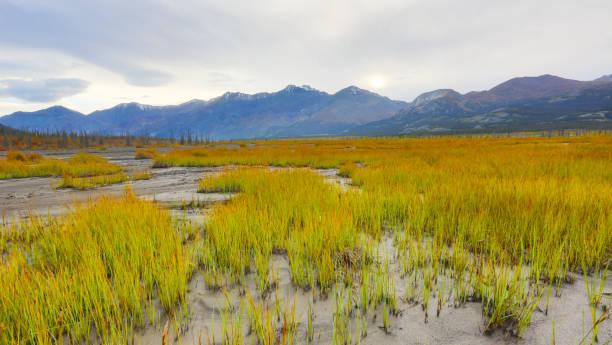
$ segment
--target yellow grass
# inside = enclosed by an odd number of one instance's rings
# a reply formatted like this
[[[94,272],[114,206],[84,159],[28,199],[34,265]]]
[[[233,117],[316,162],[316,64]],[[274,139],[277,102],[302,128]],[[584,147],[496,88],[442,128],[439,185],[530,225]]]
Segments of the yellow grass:
[[[42,157],[36,154],[31,154],[27,155],[17,152],[9,152],[6,159],[0,159],[0,179],[54,176],[68,175],[81,177],[117,173],[121,171],[121,167],[115,164],[109,163],[105,158],[87,153],[79,153],[67,160],[68,161]]]
[[[222,173],[201,179],[198,191],[237,193],[229,202],[214,206],[201,237],[193,228],[180,234],[164,210],[128,195],[118,200],[105,198],[94,204],[77,206],[71,214],[56,221],[27,223],[0,231],[0,249],[7,253],[0,277],[0,313],[0,342],[49,343],[52,338],[68,333],[76,342],[94,326],[100,338],[117,341],[144,325],[143,317],[155,289],[166,311],[183,308],[186,283],[194,269],[199,266],[210,289],[244,286],[248,273],[254,273],[256,292],[264,301],[243,300],[240,312],[246,312],[260,342],[277,333],[271,305],[266,301],[276,289],[272,254],[287,255],[293,284],[323,298],[334,291],[336,306],[333,312],[333,340],[341,344],[356,333],[350,330],[355,324],[367,334],[366,320],[379,313],[384,331],[394,333],[391,318],[398,317],[398,299],[422,306],[424,322],[445,312],[445,308],[475,302],[482,306],[484,333],[500,328],[510,335],[521,337],[539,303],[552,291],[563,300],[563,287],[577,274],[590,273],[588,300],[593,324],[610,315],[597,312],[612,247],[612,136],[582,136],[574,137],[304,140],[239,143],[238,147],[204,147],[172,151],[155,157],[155,166],[230,166]],[[355,188],[343,189],[311,169],[337,167],[340,175],[350,178]],[[240,341],[241,318],[227,314],[223,315],[224,336]],[[397,284],[405,284],[405,296],[398,296]],[[307,334],[317,333],[309,323]],[[397,261],[397,268],[391,268],[390,259]],[[283,326],[286,335],[293,326]]]
[[[159,154],[156,149],[152,148],[148,148],[150,149],[141,149],[137,150],[135,155],[135,159],[143,159],[152,158],[150,159],[156,158]]]
[[[150,172],[146,171],[140,171],[132,174],[131,176],[122,172],[113,174],[84,177],[73,177],[69,175],[64,175],[62,179],[56,188],[88,189],[102,186],[130,181],[143,180],[150,179],[152,176]]]
[[[13,243],[8,255],[0,266],[0,343],[51,344],[66,334],[73,343],[88,339],[92,330],[106,343],[127,343],[134,326],[142,326],[152,306],[154,291],[168,313],[184,299],[187,281],[193,269],[179,234],[167,212],[150,202],[140,201],[127,190],[125,196],[115,199],[104,197],[94,203],[75,205],[70,213],[45,225],[43,221],[26,224],[37,229],[36,236],[30,245],[20,238],[12,237]]]
[[[338,166],[342,175],[351,177],[360,190],[343,192],[326,186],[321,178],[308,171],[231,170],[227,174],[203,179],[200,184],[200,191],[242,192],[241,196],[215,209],[209,227],[210,247],[203,250],[214,257],[210,260],[238,280],[252,266],[265,277],[270,251],[288,251],[295,285],[309,287],[310,275],[315,275],[320,289],[325,293],[337,278],[332,272],[341,272],[344,280],[353,278],[341,257],[347,253],[358,253],[361,236],[379,237],[387,231],[394,235],[398,257],[405,262],[403,275],[426,268],[436,282],[440,274],[465,279],[458,288],[464,295],[461,300],[474,299],[483,301],[486,331],[503,326],[516,336],[523,333],[548,281],[560,287],[571,278],[567,272],[580,271],[583,261],[587,271],[599,271],[610,258],[612,218],[612,141],[610,137],[588,137],[539,139],[456,139],[323,141],[296,143],[275,143],[273,147],[203,148],[171,152],[156,161],[165,164],[212,166],[221,164],[329,167]],[[259,284],[263,294],[268,282],[263,279]]]

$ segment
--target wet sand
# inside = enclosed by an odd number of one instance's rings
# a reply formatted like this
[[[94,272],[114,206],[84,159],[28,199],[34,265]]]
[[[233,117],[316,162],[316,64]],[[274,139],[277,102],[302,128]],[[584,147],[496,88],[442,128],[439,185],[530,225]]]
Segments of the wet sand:
[[[586,286],[581,276],[576,276],[575,283],[563,286],[561,297],[551,296],[548,315],[544,313],[546,300],[544,295],[538,308],[534,312],[530,323],[521,339],[511,336],[506,337],[501,329],[489,334],[484,334],[481,303],[469,302],[457,308],[451,305],[450,301],[445,303],[439,317],[436,317],[436,309],[435,302],[430,303],[428,323],[424,322],[424,312],[420,306],[399,301],[400,316],[390,316],[390,333],[385,332],[382,328],[381,307],[377,310],[374,320],[373,312],[369,312],[367,322],[367,336],[361,339],[361,344],[520,344],[551,344],[553,332],[553,319],[555,324],[555,343],[561,345],[578,344],[582,338],[590,329],[592,324],[587,299]],[[178,338],[170,326],[170,340],[175,344],[197,344],[201,337],[202,344],[206,344],[206,336],[214,333],[218,344],[221,337],[221,311],[226,305],[225,298],[220,292],[208,289],[201,274],[197,271],[189,285],[187,298],[190,310],[190,316],[186,326]],[[281,306],[296,303],[296,318],[299,322],[295,344],[306,344],[306,324],[308,305],[313,292],[295,288],[291,282],[289,263],[286,255],[274,255],[272,260],[279,279],[278,291]],[[314,334],[313,344],[332,344],[333,316],[336,302],[332,291],[327,298],[321,298],[317,292],[313,306],[314,318],[313,322]],[[160,344],[164,325],[167,320],[163,317],[157,327],[151,326],[137,332],[136,341],[145,344]],[[599,343],[603,344],[612,339],[612,321],[607,320],[599,328]],[[234,307],[238,311],[241,296],[238,287],[228,291]],[[253,273],[247,277],[247,290],[259,301]],[[405,294],[406,280],[396,278],[398,297]],[[248,336],[247,319],[243,323],[243,333],[248,344],[250,340],[256,340],[252,335]],[[353,337],[355,345],[360,329],[359,325],[356,321],[353,326]],[[612,291],[612,284],[608,281],[605,291]],[[274,295],[269,295],[266,300],[273,304]],[[360,315],[359,309],[354,308],[355,315]],[[394,266],[395,262],[391,260],[390,264]]]

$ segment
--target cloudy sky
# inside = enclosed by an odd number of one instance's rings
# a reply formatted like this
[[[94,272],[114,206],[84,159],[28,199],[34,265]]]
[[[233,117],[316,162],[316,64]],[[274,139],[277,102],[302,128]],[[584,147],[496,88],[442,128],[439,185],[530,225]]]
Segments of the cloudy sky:
[[[166,0],[152,1],[130,0],[78,1],[44,0],[0,0],[0,115],[19,110],[36,110],[58,103],[85,113],[129,101],[151,104],[177,104],[194,98],[209,99],[230,90],[250,93],[279,90],[288,84],[307,85],[332,93],[349,85],[356,85],[390,97],[409,101],[422,92],[438,88],[453,88],[461,92],[486,89],[511,77],[553,74],[575,79],[589,80],[612,72],[612,0],[523,0],[505,1],[483,0],[374,0],[320,1],[316,0],[198,1]]]

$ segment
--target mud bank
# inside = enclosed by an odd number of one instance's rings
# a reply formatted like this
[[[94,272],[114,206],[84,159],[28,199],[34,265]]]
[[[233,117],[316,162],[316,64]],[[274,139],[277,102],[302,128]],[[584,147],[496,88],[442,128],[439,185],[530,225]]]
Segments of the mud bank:
[[[141,180],[104,186],[89,190],[57,189],[52,188],[59,182],[58,178],[40,177],[0,180],[0,215],[9,220],[18,217],[26,217],[30,214],[49,214],[53,216],[66,211],[66,205],[78,200],[83,201],[95,198],[101,195],[119,195],[123,193],[127,184],[131,185],[134,192],[142,197],[172,206],[183,201],[203,203],[227,200],[230,196],[221,194],[204,194],[196,192],[198,179],[208,174],[218,172],[221,168],[193,168],[171,167],[172,168],[151,169],[152,178],[148,180]],[[120,148],[103,151],[92,151],[96,154],[107,158],[110,162],[120,165],[130,172],[150,169],[152,163],[151,159],[134,160],[136,149],[132,148]],[[60,159],[68,158],[79,151],[45,151],[40,154]]]
[[[391,316],[389,333],[383,330],[380,306],[366,316],[367,335],[359,340],[361,327],[357,320],[361,315],[355,300],[354,319],[351,326],[354,344],[488,344],[553,344],[553,320],[555,329],[554,344],[579,344],[584,334],[588,333],[592,325],[590,318],[586,287],[583,278],[577,275],[575,283],[564,285],[561,297],[551,297],[548,314],[544,313],[546,301],[544,296],[532,317],[530,324],[521,338],[506,336],[501,329],[487,335],[483,332],[482,303],[468,302],[458,307],[453,307],[451,294],[437,318],[435,302],[430,304],[428,323],[424,321],[422,306],[399,301],[399,316]],[[189,284],[187,299],[189,307],[189,316],[187,321],[175,331],[172,321],[163,316],[155,326],[151,325],[136,333],[136,343],[160,345],[166,322],[169,326],[169,344],[207,344],[207,338],[215,337],[217,343],[221,343],[222,329],[222,314],[227,305],[226,299],[220,291],[208,289],[201,274],[196,272]],[[332,344],[335,306],[334,290],[324,299],[317,291],[308,290],[296,289],[291,281],[289,262],[287,255],[273,255],[272,264],[278,278],[277,292],[269,294],[264,301],[274,308],[277,298],[282,310],[295,304],[297,328],[294,344],[306,344],[308,305],[312,302],[314,338],[309,344]],[[246,307],[247,295],[237,286],[228,291],[234,315],[238,315],[241,306]],[[612,321],[607,320],[599,328],[599,343],[603,344],[612,339]],[[257,292],[254,273],[246,276],[246,289],[257,303],[262,301]],[[246,344],[258,342],[248,328],[248,320],[245,315],[241,325]],[[396,277],[398,296],[404,296],[407,281]],[[606,291],[612,291],[612,284],[608,281]],[[398,264],[390,257],[392,269]],[[282,321],[277,321],[279,335]],[[359,286],[355,285],[353,291],[359,291]]]

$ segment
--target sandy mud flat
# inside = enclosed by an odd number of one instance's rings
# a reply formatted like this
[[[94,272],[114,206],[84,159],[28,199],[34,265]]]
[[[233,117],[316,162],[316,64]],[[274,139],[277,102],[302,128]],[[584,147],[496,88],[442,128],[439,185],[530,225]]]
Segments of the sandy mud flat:
[[[127,184],[131,185],[135,193],[147,199],[153,200],[170,205],[179,205],[182,201],[189,202],[193,201],[201,203],[222,201],[227,200],[230,196],[226,194],[207,194],[197,193],[197,182],[200,177],[220,171],[220,168],[190,168],[176,167],[156,169],[151,169],[152,160],[148,159],[137,160],[133,158],[137,149],[131,148],[110,148],[105,151],[91,151],[96,154],[107,158],[109,162],[117,164],[126,168],[128,172],[150,170],[153,175],[151,179],[109,185],[87,190],[63,189],[56,189],[52,187],[58,183],[58,178],[40,177],[0,180],[0,215],[9,221],[17,217],[26,217],[31,213],[57,215],[66,211],[66,205],[76,200],[84,201],[95,198],[101,195],[119,195],[123,193]],[[69,157],[79,151],[44,151],[38,153],[51,157],[61,159]],[[164,151],[163,147],[158,151]]]
[[[420,305],[409,304],[403,301],[399,302],[400,316],[390,318],[390,329],[388,333],[383,330],[380,309],[375,319],[370,312],[367,321],[367,336],[360,339],[360,344],[380,345],[385,344],[455,344],[459,345],[478,344],[535,344],[548,345],[553,343],[553,319],[555,330],[555,344],[564,345],[573,345],[578,344],[591,327],[589,307],[586,301],[586,285],[579,275],[574,284],[564,286],[561,297],[551,297],[548,314],[544,313],[546,299],[544,297],[521,339],[511,336],[505,336],[503,330],[497,330],[491,334],[483,334],[482,303],[470,302],[457,308],[447,303],[443,308],[439,317],[436,317],[436,307],[432,304],[429,309],[429,321],[424,323],[424,313]],[[220,292],[208,289],[201,274],[197,271],[190,282],[187,298],[190,310],[189,320],[177,337],[170,326],[170,341],[176,344],[207,344],[206,337],[214,334],[216,341],[220,344],[222,311],[226,306],[225,298]],[[291,281],[289,262],[286,255],[275,255],[272,260],[279,278],[278,291],[279,300],[283,308],[288,302],[291,307],[295,300],[298,329],[294,344],[306,344],[308,303],[312,300],[312,292],[295,288]],[[333,330],[333,315],[335,308],[334,295],[332,291],[327,298],[321,298],[317,293],[312,305],[314,337],[310,344],[332,344]],[[136,343],[159,345],[166,319],[162,318],[157,327],[151,326],[137,332]],[[599,327],[599,344],[604,344],[612,339],[612,321],[608,320]],[[240,299],[245,297],[237,287],[228,292],[235,310],[239,309]],[[256,338],[249,332],[245,317],[243,330],[246,345],[251,340],[256,344]],[[247,288],[255,296],[257,290],[252,273],[247,278]],[[398,296],[405,294],[405,280],[397,279]],[[355,345],[361,327],[355,322],[352,327]],[[273,303],[276,297],[270,294],[265,301]],[[606,291],[612,291],[612,285],[608,281]],[[355,314],[360,314],[356,307]],[[261,300],[254,296],[256,302]]]

